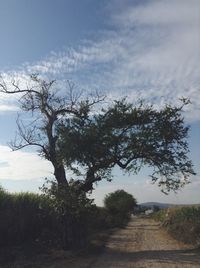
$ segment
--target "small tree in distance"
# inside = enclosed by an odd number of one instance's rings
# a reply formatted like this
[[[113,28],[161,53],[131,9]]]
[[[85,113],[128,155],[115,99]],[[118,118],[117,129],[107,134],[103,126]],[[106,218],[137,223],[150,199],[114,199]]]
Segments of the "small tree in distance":
[[[118,226],[122,225],[127,222],[130,217],[131,212],[133,212],[134,208],[135,206],[136,208],[137,203],[136,199],[130,194],[123,190],[118,190],[114,192],[107,195],[106,196],[104,200],[104,205],[105,207],[112,216],[116,226]]]

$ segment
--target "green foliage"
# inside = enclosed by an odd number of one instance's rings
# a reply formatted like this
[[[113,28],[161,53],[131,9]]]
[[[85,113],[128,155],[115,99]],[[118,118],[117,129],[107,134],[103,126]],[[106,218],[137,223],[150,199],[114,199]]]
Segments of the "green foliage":
[[[116,219],[115,215],[111,214],[105,207],[100,207],[94,206],[91,215],[89,225],[90,231],[91,229],[93,234],[94,233],[105,230],[112,229],[112,228],[117,226],[121,226],[121,224],[116,225]],[[120,223],[122,222],[121,220]]]
[[[124,224],[129,220],[130,214],[133,210],[137,203],[135,198],[130,194],[126,192],[123,190],[118,190],[114,192],[107,195],[104,200],[104,204],[109,213],[113,218],[112,220],[114,225],[119,226],[120,226]]]
[[[56,219],[57,228],[57,232],[62,242],[63,247],[68,248],[77,248],[87,246],[90,233],[89,227],[92,218],[92,214],[94,210],[93,200],[87,198],[86,193],[77,191],[77,186],[76,181],[71,180],[67,188],[66,185],[61,185],[56,182],[51,182],[51,186],[49,187],[44,186],[43,189],[45,195],[51,200],[50,204],[52,213]]]
[[[136,201],[134,197],[130,194],[126,192],[123,190],[118,190],[114,192],[107,195],[104,200],[104,204],[106,208],[110,211],[115,212],[125,213],[126,214],[132,211],[133,211],[134,206],[136,206]]]
[[[175,191],[187,183],[189,178],[190,174],[194,174],[192,163],[187,157],[188,149],[187,139],[189,127],[184,125],[184,120],[181,114],[184,104],[179,107],[174,107],[167,104],[162,110],[158,110],[141,102],[137,107],[123,99],[120,101],[115,101],[111,106],[101,110],[98,114],[90,114],[89,111],[83,116],[78,114],[72,116],[58,125],[57,131],[59,136],[58,145],[62,156],[65,161],[66,166],[74,171],[76,175],[81,176],[79,183],[80,189],[87,192],[93,189],[93,184],[103,179],[110,179],[112,168],[116,165],[127,172],[131,172],[136,173],[145,165],[153,168],[152,181],[157,183],[166,194],[171,190]]]
[[[166,227],[169,232],[176,238],[184,242],[189,243],[196,244],[200,244],[200,206],[191,206],[189,207],[185,206],[185,207],[165,209],[166,210],[161,210],[154,215],[154,218],[162,222],[162,225]]]

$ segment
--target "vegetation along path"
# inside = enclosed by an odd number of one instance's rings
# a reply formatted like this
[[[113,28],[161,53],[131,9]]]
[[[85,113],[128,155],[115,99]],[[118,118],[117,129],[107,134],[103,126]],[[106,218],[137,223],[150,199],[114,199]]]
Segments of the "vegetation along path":
[[[200,267],[200,251],[189,246],[176,241],[167,234],[166,231],[161,228],[158,223],[148,218],[134,217],[125,229],[120,230],[111,236],[103,254],[98,258],[96,262],[91,265],[91,268],[105,268],[131,267],[142,268],[146,267],[159,268],[170,267],[174,268],[185,267]]]
[[[200,267],[200,249],[195,249],[191,246],[182,244],[173,239],[164,229],[160,227],[159,223],[147,218],[137,217],[133,217],[126,228],[118,230],[110,236],[105,248],[101,254],[92,253],[75,255],[63,250],[53,250],[50,252],[26,257],[18,256],[18,259],[10,262],[0,263],[0,268],[82,268],[140,268],[194,268]],[[8,255],[9,259],[11,255],[9,251]]]

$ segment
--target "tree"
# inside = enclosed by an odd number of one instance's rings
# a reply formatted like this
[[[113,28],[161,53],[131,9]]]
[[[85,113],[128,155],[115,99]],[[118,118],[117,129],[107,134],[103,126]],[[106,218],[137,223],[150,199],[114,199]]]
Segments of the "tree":
[[[189,127],[185,126],[182,112],[184,105],[188,104],[188,100],[183,100],[183,104],[179,106],[166,105],[163,109],[157,110],[150,106],[146,105],[142,102],[135,106],[124,99],[113,102],[107,107],[95,112],[91,109],[105,98],[97,94],[91,98],[87,97],[83,98],[80,93],[75,93],[73,85],[68,82],[68,94],[64,91],[60,92],[55,88],[56,84],[54,80],[49,82],[41,79],[36,75],[31,75],[31,84],[22,86],[17,81],[12,81],[10,88],[3,80],[0,84],[0,92],[8,94],[20,94],[19,100],[21,109],[27,117],[29,113],[32,119],[27,126],[19,117],[17,121],[18,131],[18,135],[16,139],[11,145],[13,150],[18,150],[28,146],[37,146],[41,155],[52,163],[56,180],[60,184],[69,185],[65,172],[65,167],[70,168],[79,178],[75,181],[77,192],[87,192],[92,190],[94,184],[103,179],[111,180],[111,172],[113,167],[116,166],[127,172],[137,173],[145,165],[149,166],[153,168],[152,178],[153,182],[157,181],[162,190],[166,192],[177,189],[189,181],[189,175],[194,174],[193,165],[186,155],[189,152],[187,140]]]
[[[112,213],[117,214],[126,215],[132,212],[137,203],[136,199],[130,194],[123,190],[118,190],[114,192],[107,195],[106,196],[104,200],[104,205],[106,209]]]
[[[42,190],[53,201],[55,205],[54,209],[58,214],[58,218],[60,219],[62,228],[61,233],[64,246],[71,248],[75,246],[86,244],[87,233],[83,215],[89,210],[89,202],[84,192],[77,194],[76,185],[70,182],[66,175],[65,167],[62,155],[58,146],[59,134],[57,130],[57,125],[61,122],[75,115],[80,118],[85,118],[94,105],[104,100],[104,96],[100,96],[96,91],[94,95],[88,95],[84,96],[83,92],[74,91],[74,85],[68,81],[67,86],[69,87],[59,89],[55,80],[49,81],[40,79],[38,75],[32,75],[27,82],[13,80],[8,83],[2,77],[0,84],[0,92],[7,94],[19,96],[19,102],[22,113],[17,119],[17,134],[16,139],[10,143],[12,150],[19,150],[29,146],[36,146],[39,150],[40,155],[51,162],[53,166],[55,178],[58,183],[54,184],[53,181],[49,190],[44,184]],[[23,114],[26,118],[21,118]],[[81,224],[82,229],[78,228]]]
[[[85,116],[92,106],[104,99],[96,93],[96,95],[90,97],[82,98],[82,92],[74,92],[74,85],[68,81],[68,88],[63,89],[60,93],[56,86],[56,81],[54,80],[48,82],[38,77],[38,75],[32,75],[29,81],[21,85],[19,81],[12,80],[9,86],[1,77],[0,92],[12,95],[15,94],[19,95],[19,102],[21,110],[24,112],[26,117],[30,116],[33,120],[28,120],[29,124],[25,124],[26,120],[22,120],[18,116],[17,123],[18,132],[15,140],[10,145],[13,150],[18,150],[28,146],[35,146],[39,148],[39,152],[43,157],[51,162],[54,168],[54,174],[57,181],[60,184],[68,185],[68,181],[66,177],[64,163],[61,155],[59,152],[57,144],[58,140],[58,134],[56,130],[56,125],[65,118],[74,115],[76,115],[81,118]],[[64,96],[60,94],[64,92]]]
[[[130,194],[123,190],[118,190],[114,192],[107,195],[106,196],[104,200],[104,205],[108,212],[111,218],[112,224],[113,225],[117,227],[123,226],[123,225],[127,223],[130,218],[131,212],[133,212],[134,207],[136,207],[137,203],[136,199]]]
[[[154,168],[151,175],[153,183],[157,181],[163,192],[167,193],[171,190],[175,191],[187,183],[191,174],[195,174],[192,163],[187,157],[187,153],[189,152],[187,140],[189,127],[185,126],[182,114],[183,107],[188,104],[188,100],[181,100],[184,102],[179,106],[175,106],[167,105],[163,108],[159,110],[154,109],[153,106],[146,105],[142,102],[135,106],[124,99],[116,101],[106,108],[95,114],[87,113],[84,118],[76,114],[62,122],[58,126],[59,139],[58,146],[67,167],[71,168],[78,177],[82,176],[75,181],[80,191],[88,192],[92,190],[94,184],[103,179],[111,180],[111,172],[113,167],[116,166],[127,172],[132,172],[136,174],[145,165]]]

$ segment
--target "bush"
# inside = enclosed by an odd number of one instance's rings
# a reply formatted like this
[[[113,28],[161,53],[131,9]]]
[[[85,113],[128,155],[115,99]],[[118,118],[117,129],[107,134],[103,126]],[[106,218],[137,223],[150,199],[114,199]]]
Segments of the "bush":
[[[95,206],[90,216],[90,220],[89,227],[90,229],[93,233],[109,229],[115,227],[115,223],[114,220],[113,215],[111,215],[107,209],[103,207],[99,207]]]
[[[130,218],[131,213],[136,205],[137,204],[136,200],[132,195],[128,193],[123,190],[118,190],[114,192],[107,195],[106,196],[104,200],[104,204],[111,217],[110,219],[111,223],[110,224],[114,227],[121,227],[125,225],[128,221]]]

